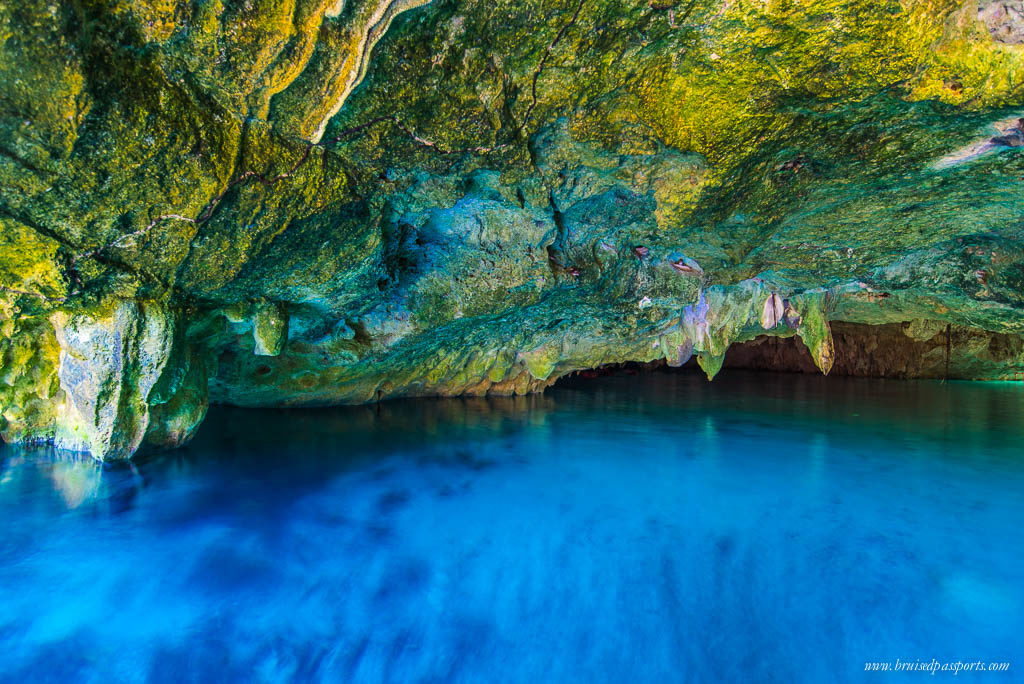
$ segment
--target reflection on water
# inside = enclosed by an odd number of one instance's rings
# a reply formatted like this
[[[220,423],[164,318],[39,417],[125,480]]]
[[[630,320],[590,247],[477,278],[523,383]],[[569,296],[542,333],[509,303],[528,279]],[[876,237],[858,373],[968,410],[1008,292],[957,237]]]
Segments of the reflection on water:
[[[386,402],[379,406],[313,411],[213,410],[195,442],[185,449],[106,467],[39,448],[0,448],[0,680],[11,681],[844,681],[861,679],[865,660],[1001,660],[1024,668],[1024,388],[1017,384],[919,383],[727,372],[710,385],[694,374],[669,374],[580,381],[528,398]]]

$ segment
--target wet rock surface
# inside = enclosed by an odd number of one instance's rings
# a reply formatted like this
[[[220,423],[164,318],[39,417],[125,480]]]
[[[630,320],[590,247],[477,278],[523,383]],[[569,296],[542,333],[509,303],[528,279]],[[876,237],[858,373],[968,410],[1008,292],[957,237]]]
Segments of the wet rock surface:
[[[1009,44],[1017,44],[1024,43],[1024,3],[1017,0],[982,0],[979,4],[979,18],[985,25],[994,40]]]
[[[177,4],[149,2],[56,5],[28,0],[0,8],[0,433],[9,441],[50,441],[107,458],[125,458],[143,444],[171,446],[189,439],[210,401],[254,405],[359,403],[400,396],[536,392],[573,370],[630,361],[696,362],[712,378],[742,342],[752,365],[795,367],[800,348],[820,372],[945,378],[945,329],[953,330],[948,376],[999,380],[1024,369],[1018,349],[1024,332],[1024,163],[1018,122],[1024,111],[1020,2],[894,1],[628,3],[611,0],[472,2],[468,0]]]

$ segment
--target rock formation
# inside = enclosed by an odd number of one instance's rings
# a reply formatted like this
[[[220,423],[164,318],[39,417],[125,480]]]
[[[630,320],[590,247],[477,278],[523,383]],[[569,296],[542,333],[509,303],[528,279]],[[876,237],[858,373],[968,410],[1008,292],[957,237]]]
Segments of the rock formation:
[[[210,402],[284,406],[371,402],[391,397],[532,392],[575,370],[628,361],[697,362],[710,378],[724,365],[741,365],[897,376],[1014,379],[1024,370],[1024,147],[1006,143],[1024,112],[1024,10],[1010,0],[491,0],[247,0],[54,2],[22,0],[0,6],[0,430],[9,442],[50,442],[104,459],[129,458],[140,446],[174,446],[190,438]]]

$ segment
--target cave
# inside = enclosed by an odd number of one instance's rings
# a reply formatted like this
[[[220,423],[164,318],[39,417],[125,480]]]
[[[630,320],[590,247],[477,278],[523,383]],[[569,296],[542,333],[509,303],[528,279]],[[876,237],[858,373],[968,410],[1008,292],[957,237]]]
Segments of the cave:
[[[1024,374],[1024,1],[1004,0],[15,0],[0,4],[0,514],[0,629],[5,681],[849,681],[868,671],[1012,672],[1021,665],[1021,420]]]

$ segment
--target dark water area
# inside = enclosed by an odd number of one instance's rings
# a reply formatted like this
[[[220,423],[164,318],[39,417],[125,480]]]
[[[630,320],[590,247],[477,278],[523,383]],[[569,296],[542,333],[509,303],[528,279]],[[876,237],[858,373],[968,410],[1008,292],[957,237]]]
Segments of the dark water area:
[[[812,682],[892,680],[892,675],[864,672],[866,662],[1010,662],[1009,672],[959,673],[957,680],[1021,681],[1024,670],[1024,384],[905,382],[726,371],[712,384],[692,373],[610,377],[568,382],[538,396],[510,399],[392,401],[377,406],[299,411],[214,408],[193,444],[178,451],[142,457],[134,466],[104,466],[42,448],[0,448],[0,680],[14,682],[358,681],[363,682]],[[927,672],[895,676],[934,680]]]

